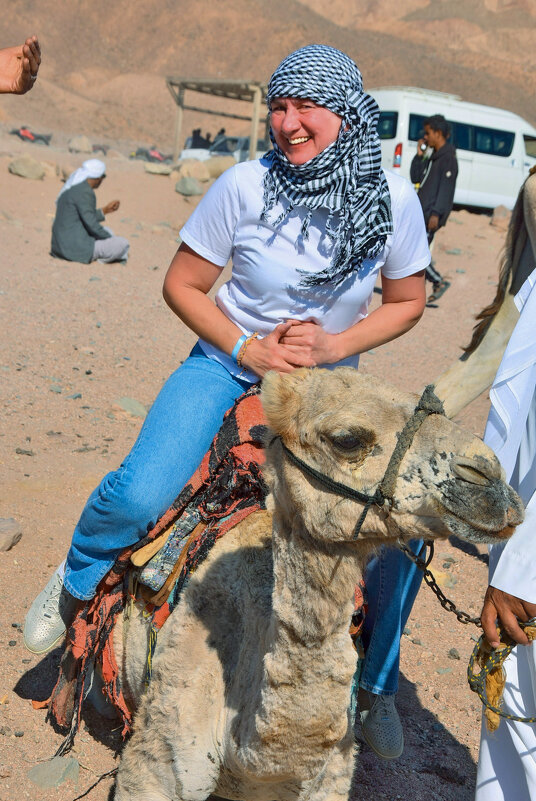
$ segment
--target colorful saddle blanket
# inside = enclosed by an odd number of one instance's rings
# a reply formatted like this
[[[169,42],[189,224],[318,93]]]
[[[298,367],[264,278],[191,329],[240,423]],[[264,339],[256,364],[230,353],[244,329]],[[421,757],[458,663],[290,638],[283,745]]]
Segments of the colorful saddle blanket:
[[[69,727],[69,733],[57,754],[65,753],[71,746],[79,725],[85,681],[94,660],[101,667],[106,694],[122,716],[125,734],[131,728],[131,712],[124,697],[114,651],[112,633],[115,622],[128,600],[128,577],[132,554],[152,541],[176,520],[202,520],[207,526],[189,543],[187,554],[168,600],[159,607],[151,609],[154,632],[161,627],[178,601],[181,590],[188,576],[207,555],[215,541],[252,512],[264,508],[268,490],[260,470],[264,460],[263,442],[266,428],[259,396],[259,385],[253,385],[226,414],[221,428],[200,466],[169,509],[145,538],[121,553],[111,571],[101,582],[93,599],[81,605],[69,630],[60,666],[59,677],[49,703],[49,716],[61,727]]]

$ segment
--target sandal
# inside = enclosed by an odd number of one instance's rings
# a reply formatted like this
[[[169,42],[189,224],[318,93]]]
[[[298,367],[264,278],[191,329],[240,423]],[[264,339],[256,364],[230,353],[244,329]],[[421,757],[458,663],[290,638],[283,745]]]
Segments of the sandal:
[[[439,282],[434,284],[432,293],[429,296],[427,300],[428,303],[434,302],[440,298],[450,286],[450,282],[443,279]]]

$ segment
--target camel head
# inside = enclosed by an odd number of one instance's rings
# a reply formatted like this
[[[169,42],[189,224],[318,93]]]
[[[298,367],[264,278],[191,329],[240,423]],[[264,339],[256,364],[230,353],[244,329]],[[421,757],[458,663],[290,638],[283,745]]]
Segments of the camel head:
[[[292,461],[288,451],[316,470],[337,482],[371,496],[381,483],[399,435],[417,405],[418,397],[398,390],[383,381],[350,368],[338,368],[334,370],[302,369],[286,375],[269,372],[262,383],[262,402],[270,429],[267,442],[267,477],[273,491],[276,513],[284,515],[292,525],[301,522],[314,539],[336,542],[352,541],[364,503],[330,490]],[[431,414],[424,419],[400,463],[390,504],[371,506],[356,539],[358,548],[368,543],[369,548],[398,539],[447,537],[452,533],[468,541],[488,543],[509,537],[523,516],[523,506],[517,494],[504,482],[501,465],[488,446],[441,414]]]

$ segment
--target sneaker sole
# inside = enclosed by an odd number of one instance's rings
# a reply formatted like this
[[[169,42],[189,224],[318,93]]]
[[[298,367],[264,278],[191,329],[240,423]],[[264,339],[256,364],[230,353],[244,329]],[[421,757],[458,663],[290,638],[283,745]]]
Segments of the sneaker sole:
[[[39,650],[30,646],[26,641],[23,635],[23,643],[26,649],[31,653],[38,655],[46,654],[57,646],[62,643],[66,636],[66,630],[50,645],[45,648]]]

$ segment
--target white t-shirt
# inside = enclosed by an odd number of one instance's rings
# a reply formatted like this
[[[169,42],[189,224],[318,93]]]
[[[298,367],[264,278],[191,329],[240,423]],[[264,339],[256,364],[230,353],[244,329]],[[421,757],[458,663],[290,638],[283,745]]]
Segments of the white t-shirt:
[[[263,204],[263,178],[268,166],[262,159],[238,164],[228,169],[210,188],[180,232],[181,240],[199,255],[222,268],[232,259],[232,278],[220,288],[216,296],[216,304],[244,333],[265,336],[277,325],[289,319],[317,321],[327,333],[340,333],[366,316],[378,272],[390,279],[403,278],[428,267],[430,257],[421,206],[413,187],[406,179],[389,172],[385,173],[390,190],[394,231],[388,238],[382,252],[374,260],[365,260],[359,273],[354,272],[336,287],[331,285],[308,288],[298,286],[306,274],[320,272],[331,264],[332,246],[324,234],[328,211],[323,208],[313,212],[307,241],[300,236],[304,210],[296,208],[278,228],[260,221]],[[222,363],[232,374],[251,381],[259,380],[254,373],[241,370],[230,356],[201,339],[200,344],[206,355]],[[357,367],[360,356],[354,355],[336,364],[324,365],[330,368],[343,365]],[[269,213],[270,220],[276,220],[288,202],[283,198]]]

